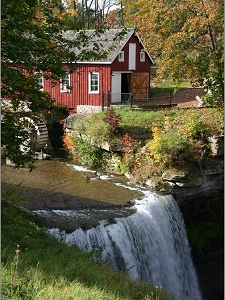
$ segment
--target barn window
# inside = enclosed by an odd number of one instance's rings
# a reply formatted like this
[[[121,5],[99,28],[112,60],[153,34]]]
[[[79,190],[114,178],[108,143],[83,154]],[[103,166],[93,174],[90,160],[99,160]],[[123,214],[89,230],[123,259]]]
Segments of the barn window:
[[[118,61],[120,62],[124,62],[124,51],[121,51],[118,55]]]
[[[134,43],[129,43],[129,59],[128,66],[129,70],[136,70],[136,44]]]
[[[43,91],[44,91],[44,78],[42,73],[40,72],[35,72],[35,75],[37,75],[37,82],[40,87],[40,90]]]
[[[60,92],[70,92],[70,75],[71,74],[67,73],[61,78],[60,83]]]
[[[99,93],[99,73],[94,72],[90,72],[89,75],[89,93],[91,93],[95,94]]]
[[[140,62],[145,62],[145,52],[140,52]]]

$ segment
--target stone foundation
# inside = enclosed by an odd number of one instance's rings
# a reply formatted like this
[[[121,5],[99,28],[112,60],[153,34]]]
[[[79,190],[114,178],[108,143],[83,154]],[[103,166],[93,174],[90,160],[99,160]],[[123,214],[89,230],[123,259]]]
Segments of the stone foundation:
[[[84,114],[88,114],[100,112],[102,111],[102,106],[98,106],[84,105],[77,105],[77,113],[80,114],[78,113]],[[103,109],[107,109],[106,107]]]

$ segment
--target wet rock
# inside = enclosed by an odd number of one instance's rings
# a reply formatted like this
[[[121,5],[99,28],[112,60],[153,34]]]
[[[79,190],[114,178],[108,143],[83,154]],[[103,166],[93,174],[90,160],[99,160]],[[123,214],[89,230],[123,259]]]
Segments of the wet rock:
[[[207,138],[210,143],[210,145],[211,151],[214,156],[220,156],[224,155],[224,135],[219,136],[215,136],[214,134],[214,136],[210,136]]]

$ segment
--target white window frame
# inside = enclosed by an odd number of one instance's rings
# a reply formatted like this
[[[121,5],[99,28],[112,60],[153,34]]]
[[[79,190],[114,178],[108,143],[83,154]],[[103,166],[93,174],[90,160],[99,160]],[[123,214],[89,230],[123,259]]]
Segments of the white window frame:
[[[146,52],[142,51],[140,53],[140,62],[145,62],[145,53]]]
[[[71,90],[69,88],[71,84],[70,83],[70,75],[68,72],[61,78],[60,83],[60,92],[63,93],[70,93]]]
[[[134,43],[129,43],[129,56],[128,69],[131,70],[136,70],[136,44]]]
[[[35,72],[35,75],[38,75],[37,80],[37,82],[40,87],[40,91],[44,91],[44,78],[42,72]]]
[[[118,61],[120,62],[124,62],[124,51],[120,51],[120,53],[118,55]]]
[[[89,72],[89,94],[99,94],[99,73],[97,72]]]

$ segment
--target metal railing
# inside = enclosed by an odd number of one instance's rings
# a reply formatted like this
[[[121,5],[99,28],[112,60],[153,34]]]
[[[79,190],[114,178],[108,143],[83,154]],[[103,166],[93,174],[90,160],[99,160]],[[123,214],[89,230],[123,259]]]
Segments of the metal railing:
[[[132,94],[130,93],[117,93],[103,92],[102,97],[102,109],[107,108],[111,106],[115,106],[130,107],[131,109],[132,105]]]
[[[102,111],[106,108],[114,106],[119,107],[126,107],[132,109],[152,110],[156,109],[169,108],[176,106],[176,104],[172,102],[172,93],[169,94],[164,96],[158,97],[146,97],[146,93],[134,93],[136,94],[128,93],[117,93],[103,92],[102,97]]]

